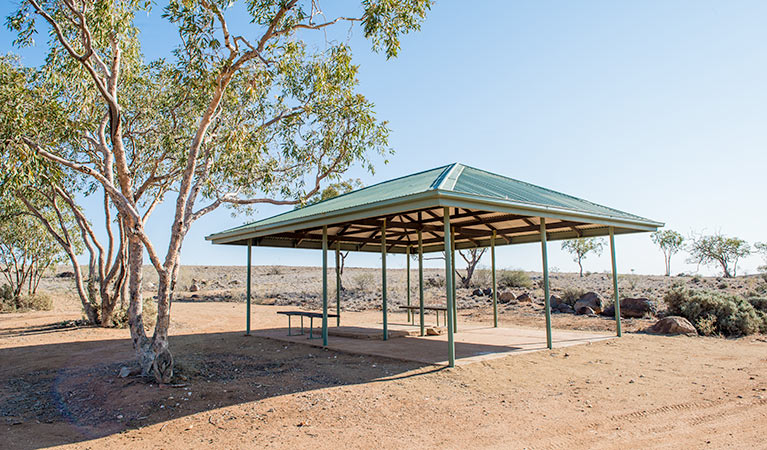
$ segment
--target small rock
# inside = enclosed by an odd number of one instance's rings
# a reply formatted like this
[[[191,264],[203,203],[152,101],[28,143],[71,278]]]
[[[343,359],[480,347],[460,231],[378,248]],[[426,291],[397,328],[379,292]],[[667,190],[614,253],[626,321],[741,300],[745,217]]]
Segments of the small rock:
[[[75,276],[74,272],[68,271],[64,271],[66,272],[62,272],[56,275],[57,278],[74,278]]]
[[[498,297],[498,301],[502,303],[508,303],[512,301],[516,300],[516,296],[510,291],[506,290],[501,292],[500,293]]]
[[[425,331],[427,336],[437,336],[441,335],[443,331],[443,327],[427,327]]]
[[[524,293],[522,294],[516,298],[517,301],[521,303],[530,303],[533,301],[532,300],[531,296],[527,293]]]
[[[193,282],[189,288],[189,291],[192,292],[196,292],[200,290],[200,288],[197,284]]]
[[[480,289],[475,289],[472,293],[471,295],[474,296],[483,296],[484,294],[482,290]]]
[[[122,378],[127,378],[131,373],[131,369],[128,367],[124,366],[120,369],[119,373],[119,377]]]
[[[492,294],[492,289],[490,288],[486,288],[481,290],[485,296],[491,296]]]

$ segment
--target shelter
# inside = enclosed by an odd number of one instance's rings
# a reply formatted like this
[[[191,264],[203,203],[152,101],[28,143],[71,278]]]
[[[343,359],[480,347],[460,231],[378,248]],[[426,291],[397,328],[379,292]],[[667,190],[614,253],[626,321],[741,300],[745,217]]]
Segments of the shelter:
[[[621,336],[621,326],[614,235],[654,231],[665,224],[534,185],[458,163],[454,163],[370,186],[312,205],[205,237],[215,244],[247,246],[247,334],[250,330],[250,279],[252,246],[322,249],[323,273],[323,310],[322,329],[323,343],[327,345],[328,290],[327,285],[327,251],[332,248],[337,253],[343,250],[382,253],[382,293],[383,339],[388,339],[386,268],[387,253],[419,253],[419,298],[422,336],[423,332],[423,253],[446,251],[445,266],[449,365],[454,366],[454,346],[453,333],[457,331],[454,276],[455,250],[490,246],[493,287],[494,326],[497,326],[497,301],[495,267],[495,246],[541,242],[544,281],[547,346],[551,348],[551,326],[547,241],[585,237],[610,236],[617,336]],[[340,316],[340,294],[337,289],[336,307]]]

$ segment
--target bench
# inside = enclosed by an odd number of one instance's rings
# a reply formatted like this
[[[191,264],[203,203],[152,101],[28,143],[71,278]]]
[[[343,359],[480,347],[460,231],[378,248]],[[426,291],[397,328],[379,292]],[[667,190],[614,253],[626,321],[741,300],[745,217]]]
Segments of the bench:
[[[288,336],[304,335],[304,325],[303,318],[306,317],[310,318],[310,328],[309,335],[308,339],[317,339],[322,337],[313,337],[313,318],[323,318],[323,313],[300,311],[278,311],[277,314],[287,315],[288,319]],[[301,329],[300,333],[292,333],[291,320],[291,316],[300,316],[301,320]],[[338,317],[338,314],[328,314],[327,317],[329,318]]]
[[[446,314],[448,308],[441,306],[424,306],[424,310],[435,311],[436,315],[437,326],[439,326],[439,313],[441,310],[444,314],[444,322],[445,326],[447,325]],[[420,306],[409,305],[402,305],[398,308],[407,310],[411,312],[411,324],[414,324],[415,316],[416,311],[420,312]]]

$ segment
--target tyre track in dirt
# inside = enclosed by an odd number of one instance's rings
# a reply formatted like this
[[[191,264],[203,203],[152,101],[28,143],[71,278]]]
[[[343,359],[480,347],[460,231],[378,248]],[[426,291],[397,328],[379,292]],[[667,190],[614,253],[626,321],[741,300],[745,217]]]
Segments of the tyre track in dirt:
[[[767,423],[767,399],[723,399],[715,401],[689,402],[667,405],[651,409],[644,409],[606,417],[604,421],[592,421],[578,426],[568,425],[563,429],[559,426],[556,436],[535,436],[530,439],[533,443],[526,448],[540,450],[561,450],[577,448],[611,448],[628,445],[648,446],[653,447],[676,441],[681,433],[690,437],[699,436],[703,442],[725,429],[732,435],[760,433],[760,424]],[[667,414],[669,422],[647,428],[643,423],[655,420]]]

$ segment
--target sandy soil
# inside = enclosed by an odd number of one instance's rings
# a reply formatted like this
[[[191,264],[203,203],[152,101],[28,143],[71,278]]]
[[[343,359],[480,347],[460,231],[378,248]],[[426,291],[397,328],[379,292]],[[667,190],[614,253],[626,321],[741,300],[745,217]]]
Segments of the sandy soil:
[[[65,320],[79,318],[75,302],[63,299],[53,312],[0,315],[0,427],[4,448],[35,448],[61,445],[78,448],[156,448],[183,449],[210,446],[217,448],[468,448],[767,448],[763,429],[767,419],[767,339],[763,336],[737,339],[666,337],[627,332],[624,338],[568,348],[512,356],[451,369],[373,357],[347,354],[242,335],[244,308],[242,303],[179,301],[173,305],[172,344],[179,373],[177,386],[157,386],[138,377],[117,378],[120,367],[134,365],[127,329],[57,328]],[[608,319],[555,314],[554,327],[610,328],[615,324]],[[542,315],[532,308],[526,313],[511,309],[501,315],[501,325],[542,326]],[[273,314],[279,306],[256,306],[254,327],[284,326],[284,319]],[[488,307],[462,309],[461,321],[489,321]],[[345,312],[348,321],[377,321],[380,311]],[[279,285],[286,290],[296,289],[294,280]]]

